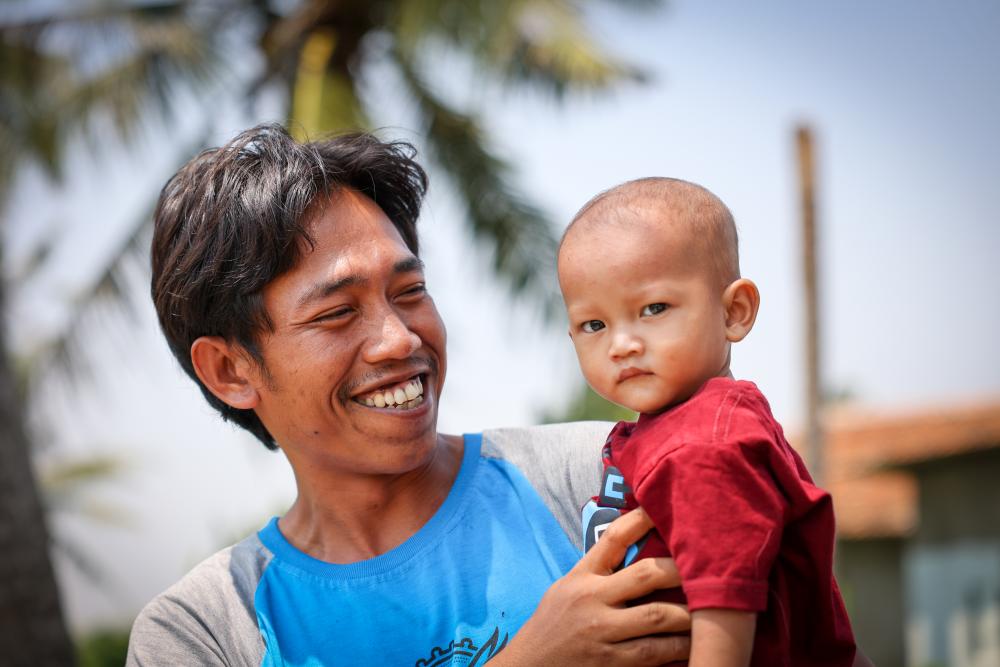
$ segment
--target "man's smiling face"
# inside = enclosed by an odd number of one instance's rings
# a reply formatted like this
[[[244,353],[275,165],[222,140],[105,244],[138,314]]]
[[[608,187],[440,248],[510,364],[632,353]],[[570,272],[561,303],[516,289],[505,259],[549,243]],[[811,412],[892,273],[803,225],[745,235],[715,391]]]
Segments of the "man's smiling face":
[[[352,190],[343,190],[318,211],[308,227],[315,246],[305,248],[294,266],[263,289],[264,304],[274,330],[261,336],[260,349],[267,372],[255,381],[259,397],[256,412],[289,457],[349,474],[400,474],[425,464],[435,448],[438,402],[445,375],[445,328],[426,289],[422,264],[406,245],[384,212],[370,199]]]

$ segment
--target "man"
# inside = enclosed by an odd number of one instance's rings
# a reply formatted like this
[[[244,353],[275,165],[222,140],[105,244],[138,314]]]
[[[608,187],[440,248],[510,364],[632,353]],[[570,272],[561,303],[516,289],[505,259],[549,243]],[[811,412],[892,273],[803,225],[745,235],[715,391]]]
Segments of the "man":
[[[684,608],[660,602],[627,608],[626,601],[679,583],[670,560],[651,560],[614,572],[626,549],[650,527],[640,511],[618,520],[579,564],[578,508],[600,485],[596,456],[605,427],[578,425],[501,430],[460,437],[438,434],[435,421],[446,369],[445,330],[425,286],[415,226],[427,180],[407,144],[385,144],[369,135],[353,135],[313,144],[298,144],[277,126],[262,126],[192,160],[163,189],[155,216],[152,295],[165,336],[178,361],[220,413],[288,456],[299,492],[291,510],[256,534],[210,558],[144,608],[132,630],[128,664],[258,664],[517,665],[547,664],[655,665],[686,656],[687,638],[663,635],[690,627]]]

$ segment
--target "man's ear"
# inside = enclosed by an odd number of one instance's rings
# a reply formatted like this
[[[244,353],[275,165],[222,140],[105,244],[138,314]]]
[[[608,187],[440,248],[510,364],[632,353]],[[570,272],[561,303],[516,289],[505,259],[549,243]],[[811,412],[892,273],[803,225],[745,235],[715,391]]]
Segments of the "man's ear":
[[[253,409],[259,402],[259,395],[252,379],[258,375],[244,350],[217,336],[203,336],[195,340],[191,347],[191,359],[196,374],[201,381],[217,398],[234,408],[241,409]]]
[[[759,292],[755,284],[749,279],[741,278],[731,283],[726,289],[723,295],[723,303],[726,315],[726,337],[729,342],[740,342],[751,330],[756,318],[760,302]]]

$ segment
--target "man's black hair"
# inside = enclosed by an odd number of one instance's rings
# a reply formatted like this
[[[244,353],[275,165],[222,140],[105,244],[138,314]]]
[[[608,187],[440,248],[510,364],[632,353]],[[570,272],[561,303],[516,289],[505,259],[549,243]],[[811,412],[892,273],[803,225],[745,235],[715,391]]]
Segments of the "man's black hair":
[[[214,408],[273,449],[278,445],[254,411],[233,408],[213,395],[196,376],[189,352],[194,341],[201,336],[219,336],[242,347],[266,374],[258,342],[260,333],[273,331],[261,293],[273,279],[292,268],[304,249],[313,245],[306,223],[315,208],[344,188],[354,189],[372,199],[388,216],[413,254],[418,255],[416,223],[427,186],[426,172],[414,161],[415,149],[406,142],[384,142],[368,133],[347,134],[311,143],[297,143],[282,126],[271,124],[248,129],[224,146],[206,150],[187,163],[164,185],[155,211],[152,250],[152,296],[161,327],[175,357]]]

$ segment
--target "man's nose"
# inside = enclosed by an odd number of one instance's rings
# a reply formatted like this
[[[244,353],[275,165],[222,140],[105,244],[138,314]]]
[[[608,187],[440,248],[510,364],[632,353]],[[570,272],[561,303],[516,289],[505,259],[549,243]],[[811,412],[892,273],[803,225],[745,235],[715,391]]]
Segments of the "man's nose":
[[[394,310],[388,309],[379,320],[373,323],[374,330],[371,341],[365,350],[364,357],[366,362],[371,363],[394,359],[406,359],[418,350],[422,344],[420,337],[410,329]]]
[[[629,356],[642,354],[644,350],[644,346],[641,339],[628,329],[623,329],[614,332],[611,338],[611,342],[608,352],[610,358],[614,360],[622,359]]]

